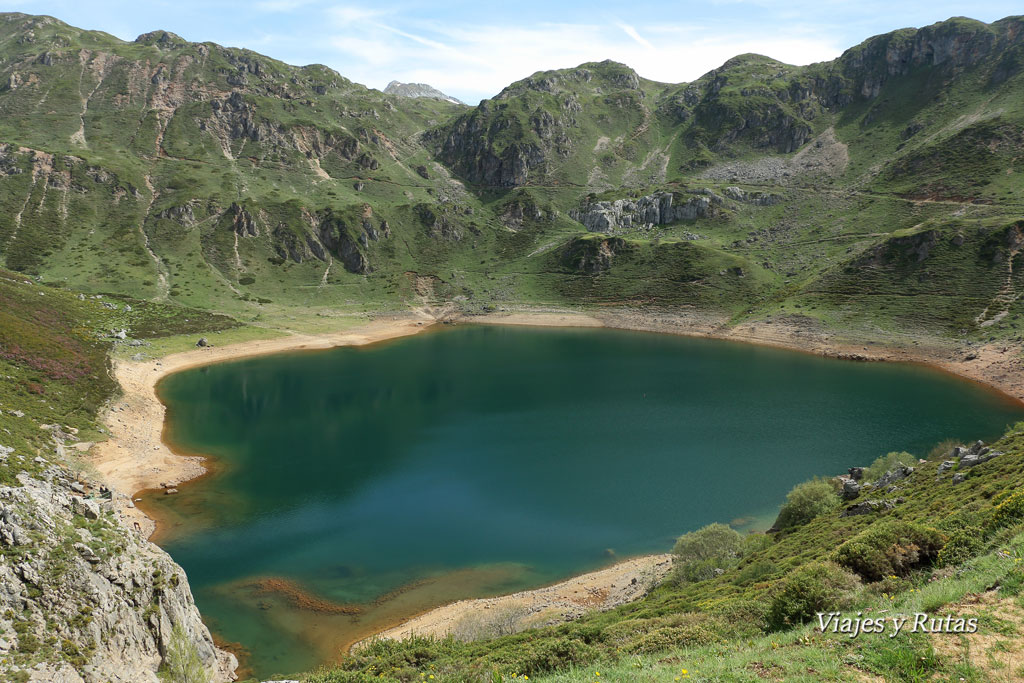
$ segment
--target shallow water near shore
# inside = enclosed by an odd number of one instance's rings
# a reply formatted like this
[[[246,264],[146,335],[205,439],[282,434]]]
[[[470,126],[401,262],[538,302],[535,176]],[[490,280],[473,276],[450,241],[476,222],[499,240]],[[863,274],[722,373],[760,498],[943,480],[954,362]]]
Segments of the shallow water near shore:
[[[894,449],[923,454],[942,438],[991,439],[1024,416],[1024,407],[972,383],[919,366],[841,361],[757,346],[617,330],[457,326],[376,345],[261,357],[193,369],[169,376],[158,387],[169,413],[165,436],[178,452],[207,454],[219,459],[216,474],[185,485],[177,496],[148,496],[145,505],[163,524],[159,541],[188,572],[198,606],[216,635],[247,650],[246,663],[257,676],[300,671],[333,658],[342,646],[418,612],[453,600],[532,588],[632,555],[669,550],[675,536],[717,520],[765,527],[792,485],[816,475],[835,475]]]

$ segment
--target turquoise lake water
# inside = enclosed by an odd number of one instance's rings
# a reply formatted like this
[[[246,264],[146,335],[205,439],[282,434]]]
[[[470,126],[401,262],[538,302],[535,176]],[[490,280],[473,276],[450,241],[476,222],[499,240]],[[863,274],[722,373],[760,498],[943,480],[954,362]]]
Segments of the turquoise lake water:
[[[790,487],[815,475],[835,475],[896,449],[923,454],[943,438],[992,439],[1024,416],[1023,408],[984,388],[920,366],[842,361],[756,346],[614,330],[455,326],[367,347],[266,356],[194,369],[167,377],[158,388],[168,408],[167,439],[180,451],[212,455],[217,472],[183,487],[178,496],[150,496],[146,506],[168,524],[160,542],[188,572],[198,605],[216,636],[247,652],[245,661],[258,676],[307,670],[369,632],[446,601],[536,587],[631,555],[669,550],[676,535],[718,520],[744,528],[768,526]]]

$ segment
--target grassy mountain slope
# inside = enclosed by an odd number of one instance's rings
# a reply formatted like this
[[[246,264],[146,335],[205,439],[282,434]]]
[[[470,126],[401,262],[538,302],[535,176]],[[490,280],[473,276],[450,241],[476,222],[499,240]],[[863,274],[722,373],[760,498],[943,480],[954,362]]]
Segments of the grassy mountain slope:
[[[195,43],[159,30],[130,43],[43,17],[6,13],[0,23],[0,258],[10,268],[87,291],[129,294],[224,312],[241,320],[313,325],[317,315],[448,302],[473,311],[510,303],[692,305],[735,321],[737,314],[758,318],[798,308],[812,323],[870,334],[907,324],[934,336],[1013,336],[1014,276],[972,256],[964,266],[982,273],[970,287],[916,292],[961,316],[904,320],[905,282],[939,266],[929,253],[918,269],[895,262],[872,274],[868,291],[854,293],[840,281],[863,270],[868,255],[910,232],[937,231],[940,241],[966,239],[964,255],[1017,218],[1022,120],[1019,17],[988,24],[960,19],[872,38],[829,63],[792,67],[758,55],[740,55],[689,85],[648,82],[624,65],[607,61],[533,75],[473,108],[422,98],[399,98],[366,89],[321,66],[293,67],[248,51]],[[599,268],[583,252],[603,248],[571,214],[591,203],[660,193],[712,193],[725,199],[705,215],[608,230]],[[763,205],[727,196],[726,187],[774,195],[778,203]],[[983,331],[980,325],[1005,310],[1009,315]],[[879,306],[864,313],[862,294]]]
[[[775,320],[856,340],[1020,343],[1024,123],[1024,17],[987,24],[962,18],[873,37],[831,62],[797,67],[757,55],[739,55],[690,84],[655,83],[612,61],[535,74],[472,108],[438,100],[392,96],[362,87],[323,66],[294,67],[249,51],[189,41],[159,30],[129,42],[44,17],[0,13],[0,267],[0,418],[4,444],[29,454],[52,447],[48,423],[99,437],[95,410],[116,391],[105,370],[114,332],[120,331],[165,350],[197,332],[262,333],[245,325],[324,330],[359,312],[445,305],[473,313],[516,304],[697,312],[726,326]],[[692,660],[699,674],[727,679],[922,679],[937,674],[983,681],[990,672],[961,651],[918,637],[899,647],[811,634],[806,626],[774,633],[767,609],[798,572],[834,559],[837,545],[894,520],[927,526],[943,546],[966,528],[984,541],[940,570],[933,555],[894,579],[860,576],[842,596],[853,609],[934,609],[977,590],[1004,604],[1019,599],[1020,520],[997,512],[1020,484],[1021,434],[1015,427],[998,446],[1006,455],[972,469],[957,486],[930,461],[878,500],[904,499],[885,512],[842,518],[837,509],[744,550],[741,561],[712,579],[662,585],[641,602],[565,625],[481,643],[429,642],[377,646],[312,680],[420,679],[433,672],[453,681],[541,673],[558,680],[590,680],[597,662],[623,680],[675,680]]]

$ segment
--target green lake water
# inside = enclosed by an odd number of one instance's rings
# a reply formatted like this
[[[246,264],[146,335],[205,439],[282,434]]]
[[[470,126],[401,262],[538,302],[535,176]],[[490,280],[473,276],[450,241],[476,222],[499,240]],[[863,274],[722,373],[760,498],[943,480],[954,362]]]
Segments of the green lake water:
[[[606,330],[457,326],[367,347],[269,356],[203,367],[169,376],[158,388],[168,408],[167,438],[179,451],[213,455],[217,472],[182,488],[178,496],[150,496],[146,507],[168,523],[160,542],[188,573],[198,605],[215,635],[247,653],[245,660],[257,676],[300,671],[330,658],[352,639],[443,602],[539,586],[635,554],[669,551],[675,536],[712,522],[731,522],[741,528],[767,527],[791,486],[815,475],[835,475],[896,449],[923,454],[942,438],[992,439],[1024,415],[1022,407],[976,385],[918,366],[840,361],[756,346],[653,334]],[[340,613],[334,605],[362,605],[360,614]]]

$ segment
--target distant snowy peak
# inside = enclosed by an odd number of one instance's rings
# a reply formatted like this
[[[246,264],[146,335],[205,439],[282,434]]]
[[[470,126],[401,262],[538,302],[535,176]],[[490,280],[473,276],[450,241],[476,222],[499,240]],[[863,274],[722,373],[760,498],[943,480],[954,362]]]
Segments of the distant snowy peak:
[[[427,84],[417,83],[402,83],[397,81],[393,81],[388,84],[384,90],[386,94],[412,98],[428,98],[441,100],[457,104],[465,104],[459,100],[446,94]]]

